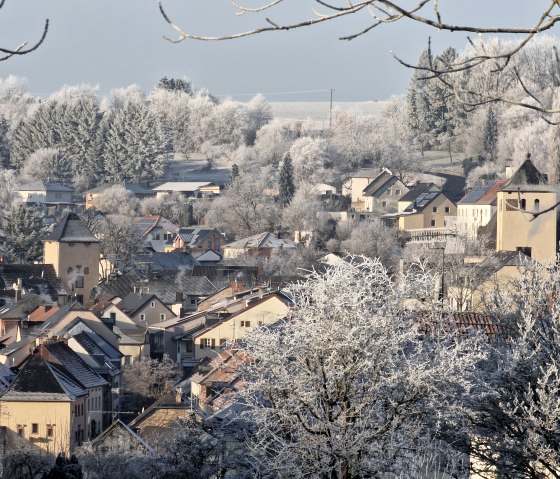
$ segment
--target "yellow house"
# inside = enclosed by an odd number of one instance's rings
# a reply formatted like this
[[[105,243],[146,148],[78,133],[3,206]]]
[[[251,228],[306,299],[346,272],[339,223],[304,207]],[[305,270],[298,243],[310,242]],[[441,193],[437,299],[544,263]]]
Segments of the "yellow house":
[[[228,342],[241,341],[248,333],[261,326],[273,324],[289,315],[291,301],[281,293],[274,293],[260,299],[256,299],[248,303],[244,309],[230,316],[226,319],[216,324],[205,328],[192,334],[194,345],[194,359],[201,359],[207,357],[211,358],[215,356],[218,349]]]
[[[398,213],[391,215],[386,215],[387,218],[391,217],[398,218],[399,230],[414,230],[432,228],[448,228],[447,217],[455,217],[457,213],[457,207],[434,183],[420,183],[401,198],[398,203]]]
[[[375,179],[364,188],[363,193],[363,207],[362,211],[372,212],[378,215],[389,213],[393,213],[398,211],[398,203],[403,196],[410,190],[402,181],[385,168]]]
[[[360,169],[360,170],[347,179],[344,183],[342,189],[342,194],[351,198],[351,206],[357,211],[363,211],[365,204],[364,190],[381,172],[377,169]]]
[[[559,198],[559,185],[549,185],[544,177],[536,168],[529,158],[527,159],[497,194],[498,205],[496,247],[497,251],[521,251],[540,263],[550,263],[555,261],[558,248],[558,237],[557,228],[560,209],[556,206]]]
[[[16,447],[24,441],[41,450],[54,454],[61,452],[68,454],[85,439],[86,410],[85,409],[86,391],[59,369],[38,355],[34,355],[21,370],[5,393],[0,398],[0,425],[7,428],[7,447]]]
[[[448,286],[447,291],[447,296],[450,306],[456,311],[469,311],[483,313],[488,310],[488,306],[493,304],[499,295],[510,292],[512,287],[512,282],[520,278],[523,274],[523,270],[530,258],[522,253],[515,251],[511,252],[499,252],[496,257],[486,258],[476,264],[472,264],[472,270],[466,273],[466,277]]]
[[[68,213],[44,241],[44,264],[53,264],[57,276],[67,288],[69,294],[82,304],[90,299],[92,292],[97,286],[99,282],[99,270],[100,248],[99,240],[91,233],[83,221],[75,213]]]

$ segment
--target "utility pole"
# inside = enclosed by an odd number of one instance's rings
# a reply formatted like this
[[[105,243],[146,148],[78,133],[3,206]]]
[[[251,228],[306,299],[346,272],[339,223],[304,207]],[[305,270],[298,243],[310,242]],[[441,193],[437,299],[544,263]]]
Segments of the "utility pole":
[[[333,95],[334,89],[331,88],[330,91],[330,101],[329,120],[329,128],[332,128],[332,117],[333,99]]]

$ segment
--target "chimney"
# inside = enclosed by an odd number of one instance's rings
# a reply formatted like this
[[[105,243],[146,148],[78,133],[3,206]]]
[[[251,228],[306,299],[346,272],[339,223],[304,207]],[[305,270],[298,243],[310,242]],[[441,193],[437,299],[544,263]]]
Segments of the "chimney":
[[[505,178],[508,179],[509,179],[512,177],[513,173],[513,169],[512,164],[513,160],[511,159],[507,159],[509,160],[506,160],[505,174]]]

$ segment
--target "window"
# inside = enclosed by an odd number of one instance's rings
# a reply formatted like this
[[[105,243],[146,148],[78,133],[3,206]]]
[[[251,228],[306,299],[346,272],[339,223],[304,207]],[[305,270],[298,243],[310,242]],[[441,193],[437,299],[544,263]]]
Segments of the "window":
[[[382,201],[382,206],[384,209],[387,205],[387,202],[386,201]]]
[[[539,199],[535,199],[534,202],[534,212],[539,212],[540,208],[540,201]]]
[[[433,213],[437,213],[438,211],[438,207],[435,207],[435,205],[432,209]]]
[[[210,348],[211,346],[211,340],[208,338],[203,338],[202,340],[201,338],[200,349]]]
[[[143,314],[140,314],[140,319],[141,321],[145,321],[145,314],[141,313]]]
[[[194,298],[190,300],[190,304],[192,305],[196,305],[196,298],[195,300]]]
[[[261,319],[259,322],[258,320],[258,325],[261,326],[263,325],[263,321]]]
[[[166,319],[166,315],[163,313],[161,314],[160,315],[160,321],[164,321]]]
[[[392,190],[390,189],[389,188],[386,192],[386,195],[389,196],[392,194]]]
[[[518,210],[519,206],[518,200],[516,199],[506,199],[506,211],[514,211]]]
[[[444,213],[450,213],[450,207],[446,206],[444,211],[446,212]]]
[[[154,302],[156,301],[151,301],[150,306],[151,308],[155,308],[156,303]]]
[[[226,345],[227,341],[227,339],[220,339],[219,341],[220,347],[224,347]]]
[[[17,430],[17,432],[18,436],[23,437],[24,437],[24,427],[22,425],[18,425]]]
[[[52,425],[47,425],[47,437],[52,438],[54,434],[54,426]]]
[[[67,273],[70,274],[73,272],[73,268],[72,267],[68,267],[67,269]]]
[[[76,272],[78,273],[82,272],[81,271],[82,266],[80,265],[76,265]]]
[[[521,199],[521,209],[524,210],[526,209],[526,199]]]
[[[431,227],[435,227],[436,225],[436,221],[437,220],[433,219],[431,221]]]
[[[83,288],[84,286],[84,276],[77,276],[76,279],[76,288]]]
[[[400,196],[401,194],[401,189],[397,188],[395,190],[395,194],[396,196]]]
[[[241,327],[250,327],[250,321],[241,321]]]
[[[132,356],[130,355],[125,355],[124,359],[124,363],[125,365],[129,365],[132,364],[132,360],[131,362]]]
[[[87,275],[89,274],[89,267],[84,267],[84,274]]]
[[[32,434],[39,434],[39,427],[38,423],[32,423]]]

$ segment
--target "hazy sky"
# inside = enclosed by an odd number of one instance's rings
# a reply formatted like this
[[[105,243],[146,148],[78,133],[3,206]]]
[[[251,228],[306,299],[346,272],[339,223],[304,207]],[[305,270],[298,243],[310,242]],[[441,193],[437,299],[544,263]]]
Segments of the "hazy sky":
[[[215,95],[231,95],[234,99],[245,100],[257,93],[264,93],[270,101],[328,101],[329,92],[277,94],[284,92],[299,92],[334,89],[335,101],[362,101],[382,99],[405,91],[411,73],[390,57],[391,50],[408,61],[415,62],[431,34],[435,49],[452,44],[461,49],[465,44],[467,35],[440,33],[405,21],[383,26],[351,42],[337,40],[338,36],[354,32],[368,24],[368,15],[360,15],[298,31],[276,32],[229,42],[206,42],[188,41],[175,45],[163,39],[164,34],[173,37],[174,33],[161,17],[155,0],[8,0],[0,13],[0,46],[12,47],[24,40],[33,41],[40,36],[44,19],[49,17],[51,25],[46,41],[35,53],[0,63],[0,79],[12,74],[28,77],[31,91],[45,97],[65,84],[89,83],[99,85],[102,95],[114,88],[137,83],[148,92],[162,76],[191,78],[196,87],[206,87]],[[237,17],[228,0],[163,0],[169,15],[184,28],[198,34],[221,34],[244,30],[264,23],[264,17],[249,16]],[[545,0],[439,0],[443,10],[454,22],[474,21],[488,25],[532,24]],[[267,12],[275,20],[309,16],[314,2],[310,0],[286,0],[286,8],[277,15]],[[263,2],[248,0],[252,6]]]

